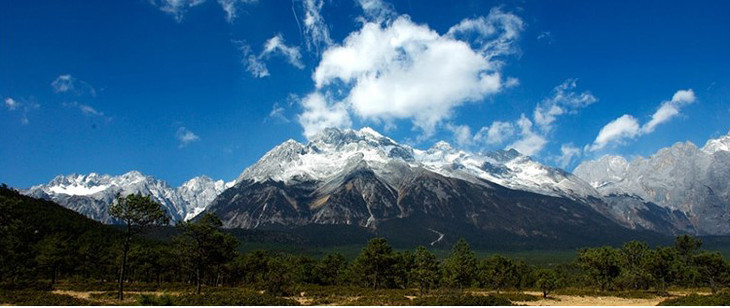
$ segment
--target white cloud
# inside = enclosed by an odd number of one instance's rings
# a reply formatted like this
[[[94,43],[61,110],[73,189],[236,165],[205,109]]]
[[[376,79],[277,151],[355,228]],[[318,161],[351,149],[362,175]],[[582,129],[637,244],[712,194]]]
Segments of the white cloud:
[[[83,95],[87,94],[93,97],[97,96],[96,95],[96,90],[88,83],[82,80],[76,78],[69,74],[65,74],[57,77],[51,84],[52,87],[56,93],[65,93],[69,92],[78,95]]]
[[[477,133],[474,137],[474,141],[483,142],[489,145],[497,145],[502,144],[513,137],[515,133],[515,129],[513,124],[509,122],[494,121],[489,127],[482,127]]]
[[[190,9],[206,2],[206,0],[150,0],[150,3],[156,6],[162,11],[174,17],[180,23],[187,12]],[[238,15],[238,11],[242,5],[247,4],[256,3],[258,0],[218,0],[217,2],[225,13],[225,17],[228,22],[231,23],[235,20]]]
[[[283,114],[287,110],[283,107],[282,107],[277,103],[275,103],[272,107],[272,109],[269,114],[267,118],[275,119],[282,122],[287,123],[291,121]]]
[[[329,30],[321,13],[324,2],[324,0],[302,0],[302,9],[304,16],[303,20],[304,26],[302,30],[306,46],[308,51],[314,51],[318,54],[321,49],[329,46],[333,43],[330,37]]]
[[[458,145],[463,147],[468,146],[472,144],[473,140],[469,126],[465,125],[460,125],[446,124],[446,128],[453,133],[454,139]]]
[[[506,149],[514,149],[524,155],[531,156],[535,155],[543,149],[547,143],[547,140],[542,136],[533,131],[532,127],[533,124],[523,113],[517,123],[517,125],[520,129],[520,139],[507,146]]]
[[[617,119],[612,121],[603,127],[592,144],[585,147],[589,150],[594,151],[600,150],[612,143],[622,143],[639,136],[648,134],[653,132],[657,126],[667,122],[680,114],[681,107],[695,102],[696,98],[692,89],[687,90],[680,90],[675,93],[670,101],[664,101],[653,115],[651,119],[640,127],[638,120],[632,116],[627,114],[622,116]]]
[[[554,159],[558,164],[561,168],[565,168],[576,158],[580,157],[582,153],[581,148],[576,147],[571,143],[561,145],[561,155]]]
[[[301,54],[298,47],[287,46],[283,37],[280,33],[266,41],[261,52],[257,56],[253,53],[249,45],[242,41],[235,41],[238,45],[243,57],[242,63],[245,67],[254,77],[259,78],[270,76],[270,73],[265,61],[266,61],[273,55],[281,55],[286,58],[289,63],[299,69],[303,69],[304,65],[301,61]]]
[[[348,128],[352,125],[349,114],[343,103],[328,104],[326,98],[318,92],[314,92],[303,98],[300,103],[304,111],[298,116],[298,120],[304,129],[303,135],[309,138],[326,128],[332,127],[339,128]]]
[[[545,99],[537,105],[533,113],[533,119],[540,129],[544,132],[550,132],[557,117],[564,114],[573,114],[577,113],[579,109],[583,108],[598,101],[599,100],[588,91],[578,93],[574,91],[577,85],[576,79],[569,79],[564,82],[553,89],[553,95]]]
[[[199,139],[201,138],[194,133],[186,128],[181,126],[176,132],[176,137],[180,143],[178,148],[180,148],[184,147],[193,142],[201,140]]]
[[[80,103],[75,101],[74,102],[68,103],[63,103],[63,106],[77,108],[83,114],[86,116],[90,116],[91,117],[95,116],[100,117],[105,117],[105,114],[102,112],[89,105]]]
[[[14,112],[19,112],[21,119],[21,123],[25,125],[29,124],[29,120],[27,114],[34,110],[39,109],[40,104],[36,103],[32,98],[29,100],[17,100],[10,97],[6,97],[3,101],[5,106],[9,111]]]
[[[283,37],[281,34],[277,34],[277,35],[271,38],[265,43],[264,48],[262,52],[259,56],[259,58],[266,57],[270,55],[280,54],[284,56],[290,64],[300,69],[305,68],[301,61],[301,54],[298,47],[288,46],[286,45]]]
[[[342,44],[326,49],[313,75],[317,92],[333,91],[341,94],[342,99],[327,105],[342,104],[345,109],[363,119],[378,122],[392,123],[396,120],[407,119],[426,136],[432,135],[439,124],[453,115],[454,109],[466,103],[482,100],[488,95],[499,92],[504,86],[500,63],[491,58],[511,53],[515,48],[511,47],[523,25],[519,17],[493,9],[487,17],[465,20],[451,29],[448,34],[441,35],[427,26],[413,23],[408,16],[401,16],[391,22],[365,22],[361,29],[350,34]],[[470,33],[469,39],[457,39]],[[517,79],[509,79],[513,85]]]
[[[4,102],[6,107],[10,110],[12,111],[18,109],[21,105],[22,104],[16,101],[12,98],[8,97],[9,98],[5,98]]]
[[[589,147],[590,151],[596,151],[602,149],[610,143],[617,142],[622,142],[628,139],[634,138],[640,134],[640,127],[638,121],[631,115],[626,114],[612,121],[606,125],[600,130],[598,135],[592,145]]]
[[[364,13],[367,20],[377,22],[379,23],[394,19],[397,15],[392,5],[384,1],[380,0],[357,0],[357,1]]]
[[[693,103],[697,100],[692,89],[687,90],[680,90],[675,93],[670,101],[663,102],[657,111],[652,116],[651,120],[642,126],[642,133],[645,134],[653,132],[657,125],[664,123],[670,120],[680,114],[680,109],[685,105]]]

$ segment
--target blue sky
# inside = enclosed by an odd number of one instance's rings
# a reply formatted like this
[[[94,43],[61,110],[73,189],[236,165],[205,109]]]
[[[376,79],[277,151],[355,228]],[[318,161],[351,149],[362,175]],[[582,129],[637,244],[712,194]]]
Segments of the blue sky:
[[[410,1],[250,0],[0,1],[0,181],[19,188],[46,182],[58,174],[99,172],[117,175],[134,169],[177,184],[201,174],[230,181],[274,146],[290,138],[304,142],[321,127],[371,127],[397,140],[423,149],[442,139],[469,151],[484,151],[515,147],[543,162],[571,170],[578,162],[605,154],[648,155],[675,142],[689,140],[699,145],[730,130],[730,118],[730,4],[726,1],[613,1],[580,3],[573,1]]]

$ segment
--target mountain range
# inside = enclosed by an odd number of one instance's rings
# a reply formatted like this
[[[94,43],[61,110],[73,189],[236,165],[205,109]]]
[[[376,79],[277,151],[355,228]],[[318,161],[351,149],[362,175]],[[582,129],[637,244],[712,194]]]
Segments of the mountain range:
[[[109,204],[117,193],[136,193],[149,194],[162,204],[175,221],[192,219],[204,210],[216,213],[228,228],[260,229],[315,225],[348,225],[376,231],[440,239],[446,234],[544,239],[578,238],[587,241],[611,234],[621,234],[635,230],[670,234],[689,233],[703,235],[730,235],[730,190],[727,184],[730,177],[730,135],[708,141],[701,149],[688,142],[666,148],[647,158],[636,158],[630,162],[620,156],[606,156],[582,163],[572,173],[542,164],[513,150],[479,153],[457,150],[442,140],[426,151],[396,142],[369,128],[358,130],[325,129],[305,144],[289,140],[275,147],[231,182],[215,181],[206,176],[197,177],[174,189],[162,181],[135,171],[119,176],[100,175],[96,174],[59,176],[48,183],[25,190],[25,194],[51,200],[99,221],[113,223],[108,213]]]

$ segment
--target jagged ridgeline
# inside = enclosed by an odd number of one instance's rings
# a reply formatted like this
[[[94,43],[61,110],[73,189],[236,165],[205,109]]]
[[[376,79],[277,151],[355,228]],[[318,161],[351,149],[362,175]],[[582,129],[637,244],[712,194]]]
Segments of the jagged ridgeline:
[[[729,233],[730,218],[727,213],[730,197],[727,187],[719,187],[722,179],[730,176],[729,136],[711,140],[700,150],[690,144],[663,150],[648,159],[630,163],[611,157],[579,165],[575,175],[561,169],[546,166],[514,150],[474,153],[455,149],[445,142],[439,142],[426,151],[399,143],[367,127],[360,130],[326,129],[305,144],[289,140],[275,147],[233,181],[215,181],[207,177],[194,178],[177,188],[170,187],[163,181],[134,172],[115,177],[98,174],[59,176],[48,184],[35,186],[23,193],[52,200],[94,219],[109,223],[108,206],[117,192],[148,194],[164,205],[175,221],[192,219],[204,211],[216,213],[222,220],[225,227],[260,230],[295,230],[309,235],[318,226],[336,226],[364,236],[385,235],[396,242],[437,245],[451,243],[458,237],[467,237],[475,244],[504,242],[513,245],[554,245],[571,246],[641,237],[655,237],[655,233],[670,235],[685,233],[720,235]],[[671,186],[690,191],[685,199],[680,200]],[[657,174],[650,177],[645,173],[657,167]],[[704,218],[703,214],[710,207],[715,213]]]

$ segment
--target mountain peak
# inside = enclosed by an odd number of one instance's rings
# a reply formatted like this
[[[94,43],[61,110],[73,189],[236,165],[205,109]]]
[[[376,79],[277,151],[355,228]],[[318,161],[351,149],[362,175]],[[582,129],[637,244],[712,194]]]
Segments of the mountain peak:
[[[725,151],[730,152],[730,132],[727,134],[716,139],[709,139],[702,149],[705,153],[712,154],[719,151]]]

